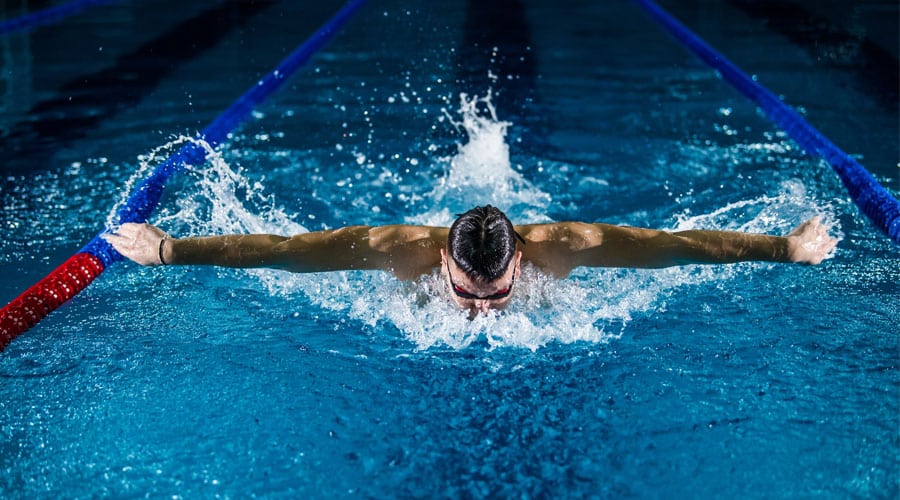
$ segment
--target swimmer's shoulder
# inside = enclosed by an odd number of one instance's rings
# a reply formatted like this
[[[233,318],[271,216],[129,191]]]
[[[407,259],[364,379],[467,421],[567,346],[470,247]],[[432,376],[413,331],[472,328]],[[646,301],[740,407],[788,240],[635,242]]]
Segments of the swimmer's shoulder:
[[[549,273],[558,277],[564,277],[581,264],[579,257],[582,251],[600,246],[603,242],[605,224],[600,224],[571,221],[549,223],[520,225],[515,227],[526,243],[520,249],[523,253],[523,259]]]
[[[372,247],[382,251],[387,251],[399,247],[417,246],[423,248],[431,248],[435,245],[443,246],[446,241],[449,229],[445,227],[425,226],[396,224],[372,227],[369,230],[369,242]]]
[[[369,244],[372,249],[386,256],[384,267],[401,279],[408,280],[431,272],[436,267],[440,265],[440,250],[445,245],[449,229],[444,227],[406,225],[373,226],[369,231]]]
[[[530,242],[538,246],[563,249],[579,250],[602,243],[605,224],[590,223],[574,221],[521,225],[515,226],[516,231],[526,240],[526,248]]]

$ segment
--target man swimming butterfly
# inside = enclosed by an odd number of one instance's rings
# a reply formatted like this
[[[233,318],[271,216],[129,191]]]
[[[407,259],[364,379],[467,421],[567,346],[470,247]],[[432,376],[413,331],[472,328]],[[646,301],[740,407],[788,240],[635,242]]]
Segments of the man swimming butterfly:
[[[505,308],[512,298],[523,261],[562,279],[577,267],[658,268],[691,264],[715,264],[755,261],[819,264],[838,244],[817,217],[804,222],[785,236],[711,230],[691,230],[674,232],[599,223],[562,222],[514,226],[501,210],[488,205],[474,208],[459,216],[450,228],[412,225],[354,226],[295,235],[290,237],[260,234],[174,238],[150,224],[127,223],[103,237],[123,256],[141,265],[210,265],[239,268],[271,268],[303,273],[349,270],[386,270],[403,279],[412,279],[440,268],[456,305],[474,314]]]

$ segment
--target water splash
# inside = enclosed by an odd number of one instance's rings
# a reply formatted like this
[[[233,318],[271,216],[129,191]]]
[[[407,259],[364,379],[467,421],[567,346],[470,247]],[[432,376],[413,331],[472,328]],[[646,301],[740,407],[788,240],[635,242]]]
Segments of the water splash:
[[[586,300],[590,289],[570,280],[560,281],[549,277],[527,264],[516,284],[515,298],[507,311],[495,311],[469,319],[468,313],[458,310],[452,305],[445,279],[437,272],[410,285],[419,300],[409,301],[406,293],[396,293],[384,296],[374,301],[360,301],[353,313],[367,318],[387,321],[398,329],[421,350],[441,345],[459,350],[474,345],[484,345],[490,348],[513,346],[535,350],[551,342],[569,343],[578,341],[601,342],[621,335],[621,322],[617,319],[611,322],[602,321],[616,315],[610,307],[584,307],[592,301]]]
[[[786,234],[799,223],[815,216],[821,216],[823,225],[839,240],[844,239],[839,222],[835,216],[836,210],[831,203],[818,201],[810,197],[805,186],[800,180],[792,179],[781,182],[779,192],[775,195],[763,195],[729,203],[719,208],[706,213],[694,214],[689,208],[676,215],[676,223],[671,229],[675,231],[695,229],[720,229],[753,233]]]
[[[444,109],[445,118],[457,129],[465,133],[466,143],[458,144],[456,155],[437,159],[437,163],[446,171],[426,197],[432,208],[424,213],[406,219],[411,223],[431,225],[449,225],[453,219],[452,214],[461,213],[475,206],[490,204],[500,207],[510,214],[516,214],[534,222],[547,221],[546,210],[551,201],[551,196],[537,188],[514,169],[510,159],[509,147],[506,141],[508,128],[513,124],[498,119],[490,91],[483,97],[460,94],[460,103],[456,117]]]
[[[120,197],[118,201],[114,203],[106,219],[106,227],[113,228],[118,225],[118,214],[121,209],[127,202],[130,195],[139,181],[149,177],[149,174],[156,170],[158,164],[163,162],[177,150],[187,143],[193,141],[190,137],[182,136],[156,148],[146,155],[142,155],[137,158],[139,162],[138,167],[124,185],[120,193]],[[202,144],[200,141],[196,144]]]
[[[295,234],[307,232],[306,228],[294,221],[294,216],[287,213],[277,204],[273,195],[267,194],[263,182],[249,180],[240,166],[231,166],[222,154],[203,141],[187,138],[206,150],[207,164],[199,166],[186,168],[186,172],[192,187],[182,193],[177,201],[177,212],[162,211],[160,223],[179,221],[201,234],[256,233]]]
[[[126,184],[121,196],[107,216],[107,227],[116,226],[117,213],[125,203],[138,180],[145,178],[173,153],[187,144],[198,146],[205,152],[206,163],[194,166],[189,165],[184,168],[188,179],[188,187],[180,190],[175,211],[167,207],[161,207],[155,223],[162,225],[171,224],[188,229],[194,234],[257,233],[277,228],[282,231],[305,232],[305,228],[291,221],[291,217],[275,205],[273,196],[265,194],[265,189],[261,182],[252,182],[244,176],[241,166],[232,167],[219,152],[204,140],[186,136],[180,136],[138,158],[139,166]]]

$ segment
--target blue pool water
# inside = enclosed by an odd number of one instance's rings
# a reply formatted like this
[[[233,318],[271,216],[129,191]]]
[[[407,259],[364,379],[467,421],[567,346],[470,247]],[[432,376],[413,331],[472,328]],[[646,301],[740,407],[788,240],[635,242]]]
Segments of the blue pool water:
[[[900,262],[897,248],[861,215],[828,165],[810,157],[710,70],[670,39],[630,2],[540,1],[412,3],[374,0],[283,91],[271,97],[209,162],[174,178],[152,220],[175,235],[238,232],[291,233],[357,223],[450,223],[454,213],[487,202],[505,209],[515,223],[577,219],[676,229],[699,227],[782,233],[818,213],[842,240],[834,257],[815,267],[755,263],[656,270],[584,269],[559,282],[528,268],[509,312],[470,321],[450,307],[437,275],[403,284],[380,272],[309,275],[202,268],[142,268],[126,262],[114,265],[83,292],[0,352],[0,497],[615,497],[897,497],[900,492]],[[10,301],[77,250],[103,227],[131,184],[211,120],[339,8],[340,2],[161,1],[100,6],[56,24],[2,37],[2,45],[0,302]],[[896,4],[817,2],[769,18],[746,1],[663,2],[676,16],[776,93],[872,172],[895,196],[900,191],[896,81],[896,53],[882,47],[897,37]],[[792,31],[776,21],[790,15],[808,20]],[[6,19],[30,10],[4,6]]]

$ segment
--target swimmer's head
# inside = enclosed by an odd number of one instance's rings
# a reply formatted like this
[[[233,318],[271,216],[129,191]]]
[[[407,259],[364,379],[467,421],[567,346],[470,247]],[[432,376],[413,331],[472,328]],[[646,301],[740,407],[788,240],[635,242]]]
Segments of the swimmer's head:
[[[490,205],[476,207],[459,216],[449,230],[447,245],[447,250],[455,262],[468,277],[482,283],[492,282],[505,274],[516,252],[516,241],[517,235],[512,224],[502,211]]]
[[[512,224],[502,211],[492,206],[488,205],[483,207],[476,207],[459,216],[449,230],[446,252],[442,252],[447,276],[455,302],[462,307],[474,311],[503,308],[508,302],[519,266],[521,253],[517,251],[516,240],[521,238],[515,231]]]

